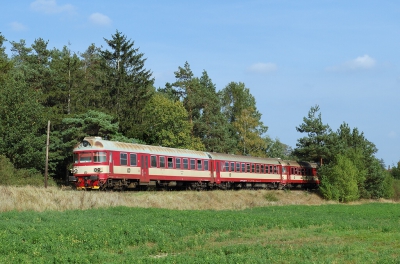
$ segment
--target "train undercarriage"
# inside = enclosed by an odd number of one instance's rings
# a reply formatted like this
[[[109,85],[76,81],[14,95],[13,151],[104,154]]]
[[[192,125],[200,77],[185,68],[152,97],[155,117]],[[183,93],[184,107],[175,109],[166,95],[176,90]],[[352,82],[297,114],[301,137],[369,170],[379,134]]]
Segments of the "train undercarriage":
[[[173,181],[151,180],[148,182],[141,182],[136,179],[111,179],[111,178],[102,181],[95,177],[73,177],[75,178],[69,181],[75,181],[76,189],[89,190],[118,191],[133,190],[162,190],[166,191],[181,190],[194,190],[198,191],[215,190],[221,190],[260,189],[271,190],[294,189],[300,188],[301,189],[314,189],[318,187],[316,184],[283,184],[280,182],[222,182],[218,184],[207,181]]]

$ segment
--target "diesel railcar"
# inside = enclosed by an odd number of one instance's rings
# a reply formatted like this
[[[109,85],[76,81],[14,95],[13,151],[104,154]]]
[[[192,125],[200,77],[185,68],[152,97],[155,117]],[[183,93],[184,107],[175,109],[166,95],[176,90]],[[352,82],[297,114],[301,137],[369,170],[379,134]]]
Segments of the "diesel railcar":
[[[264,158],[216,153],[188,150],[119,142],[105,140],[99,137],[87,137],[73,149],[74,162],[71,172],[70,181],[74,182],[77,189],[94,189],[113,190],[160,188],[169,189],[192,189],[201,190],[217,188],[222,189],[257,188],[274,189],[297,186],[315,188],[319,183],[316,170],[318,165],[311,163],[282,160],[278,158]]]

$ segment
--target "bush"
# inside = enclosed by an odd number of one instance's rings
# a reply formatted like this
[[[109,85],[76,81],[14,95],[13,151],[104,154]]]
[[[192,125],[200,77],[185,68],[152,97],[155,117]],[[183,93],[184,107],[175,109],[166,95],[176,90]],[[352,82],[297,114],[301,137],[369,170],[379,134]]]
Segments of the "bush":
[[[326,166],[322,167],[319,172],[321,177],[321,182],[320,191],[324,198],[341,202],[348,202],[356,200],[359,198],[359,194],[357,182],[357,175],[358,171],[356,167],[349,158],[343,155],[338,155],[335,157],[335,161]]]
[[[44,178],[42,174],[37,171],[33,169],[27,170],[29,169],[15,169],[13,165],[8,158],[0,154],[0,185],[5,185],[22,186],[26,185],[39,186],[44,186]],[[48,186],[54,186],[56,185],[52,178],[48,178]]]

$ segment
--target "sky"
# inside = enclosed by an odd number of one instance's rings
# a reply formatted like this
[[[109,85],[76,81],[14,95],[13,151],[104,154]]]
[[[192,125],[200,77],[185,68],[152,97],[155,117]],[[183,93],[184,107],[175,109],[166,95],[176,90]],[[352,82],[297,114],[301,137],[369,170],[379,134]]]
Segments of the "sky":
[[[153,0],[109,1],[103,0],[89,1],[67,0],[22,0],[18,1],[4,1],[1,5],[0,32],[9,41],[18,42],[23,39],[29,47],[38,37],[48,41],[48,49],[62,49],[64,45],[77,54],[85,52],[92,43],[99,47],[107,48],[104,39],[111,39],[117,30],[126,35],[146,58],[145,67],[153,72],[156,88],[164,87],[166,82],[175,82],[174,72],[188,62],[195,76],[200,77],[205,70],[219,91],[232,82],[243,82],[255,99],[264,124],[268,127],[267,135],[295,148],[299,138],[306,136],[296,130],[312,106],[319,105],[323,123],[329,125],[334,132],[344,123],[364,133],[365,138],[375,144],[378,150],[376,157],[384,160],[386,166],[396,165],[400,158],[400,3],[396,0],[274,0],[204,0],[200,1],[182,0],[157,1]],[[11,56],[10,44],[6,42],[7,52]]]

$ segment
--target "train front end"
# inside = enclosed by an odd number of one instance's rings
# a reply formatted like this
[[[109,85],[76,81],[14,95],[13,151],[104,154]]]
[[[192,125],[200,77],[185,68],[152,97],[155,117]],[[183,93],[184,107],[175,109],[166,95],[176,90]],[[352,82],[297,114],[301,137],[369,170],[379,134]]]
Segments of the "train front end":
[[[102,185],[106,182],[109,174],[109,170],[108,153],[102,147],[96,144],[96,138],[85,138],[82,142],[75,146],[74,151],[73,149],[74,161],[73,166],[71,170],[72,176],[69,177],[69,181],[74,183],[77,189],[92,190],[100,189]]]

